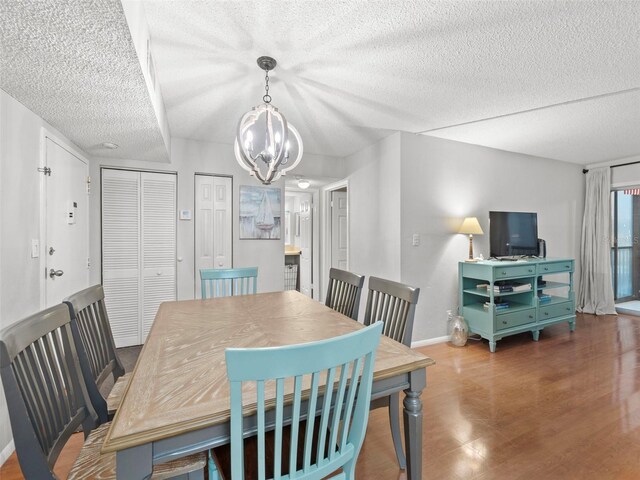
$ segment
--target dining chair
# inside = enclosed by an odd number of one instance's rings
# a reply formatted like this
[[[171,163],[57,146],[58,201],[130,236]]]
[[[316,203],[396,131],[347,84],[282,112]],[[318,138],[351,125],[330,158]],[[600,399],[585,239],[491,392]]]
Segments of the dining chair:
[[[53,472],[53,467],[63,447],[77,428],[82,427],[86,441],[68,476],[69,480],[93,478],[115,478],[116,457],[114,453],[101,454],[100,450],[110,426],[109,421],[96,428],[98,419],[88,395],[81,373],[74,341],[69,310],[66,305],[60,304],[30,316],[0,331],[0,373],[7,403],[16,452],[24,477],[28,479],[58,479]],[[201,453],[155,466],[152,478],[157,480],[182,475],[194,478],[204,478],[205,455]]]
[[[364,325],[371,325],[381,321],[384,325],[383,334],[392,339],[410,347],[416,306],[421,289],[396,282],[376,277],[369,277],[368,291],[364,320]],[[399,413],[399,391],[386,397],[374,400],[371,404],[371,409],[388,406],[390,424],[395,451],[400,468],[404,470],[406,466],[406,460],[402,445],[402,440],[400,432]]]
[[[63,302],[68,306],[72,321],[77,327],[81,343],[76,345],[81,360],[86,358],[86,362],[81,361],[80,364],[87,384],[87,389],[93,405],[101,423],[108,421],[113,415],[122,401],[122,396],[130,378],[130,373],[125,374],[123,366],[117,352],[109,321],[105,304],[104,291],[102,285],[94,285],[65,298]],[[110,375],[113,377],[114,385],[105,400],[99,390]]]
[[[241,295],[257,293],[257,281],[258,267],[246,267],[244,268],[222,269],[200,269],[201,287],[201,299]]]
[[[230,384],[231,422],[231,447],[218,447],[213,451],[218,470],[223,479],[241,480],[251,478],[281,478],[320,479],[341,468],[342,472],[333,479],[354,479],[356,461],[365,436],[368,419],[376,348],[380,340],[382,325],[376,324],[338,337],[302,344],[271,348],[227,349],[225,353],[228,379]],[[247,425],[255,435],[243,441]],[[243,410],[256,411],[255,416],[243,418]],[[291,418],[290,426],[285,428],[285,417]],[[247,472],[255,472],[256,476],[248,477]],[[265,400],[275,394],[275,400]]]
[[[364,276],[359,275],[346,271],[334,268],[331,268],[329,274],[329,281],[326,298],[325,305],[355,320],[358,320],[358,315],[361,293],[364,282]]]

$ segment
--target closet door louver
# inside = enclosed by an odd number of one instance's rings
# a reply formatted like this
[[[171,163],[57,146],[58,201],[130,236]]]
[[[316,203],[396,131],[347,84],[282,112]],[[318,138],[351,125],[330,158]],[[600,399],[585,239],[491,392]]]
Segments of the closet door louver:
[[[103,284],[105,292],[105,301],[114,338],[118,347],[140,344],[140,302],[141,298],[140,285],[140,174],[136,172],[104,169],[102,173],[102,256]]]
[[[142,173],[142,251],[143,275],[142,334],[143,342],[153,323],[158,307],[162,301],[176,300],[176,175],[150,173]]]
[[[102,191],[103,281],[108,312],[117,347],[143,343],[151,327],[160,302],[176,300],[176,175],[168,174],[102,169]]]

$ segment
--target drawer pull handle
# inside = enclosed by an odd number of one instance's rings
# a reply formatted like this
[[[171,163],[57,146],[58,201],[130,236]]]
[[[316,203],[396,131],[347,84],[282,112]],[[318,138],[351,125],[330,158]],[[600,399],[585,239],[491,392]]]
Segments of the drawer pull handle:
[[[571,267],[569,265],[565,265],[565,268],[569,269]]]
[[[502,323],[506,325],[507,323],[507,321],[503,320]]]
[[[529,273],[533,272],[533,269],[529,268],[531,269],[528,269],[528,272],[531,272]]]
[[[547,316],[549,315],[549,312],[547,312],[543,313]]]
[[[530,314],[528,317],[531,319],[533,319],[533,316]]]
[[[507,272],[506,271],[502,271],[501,273],[502,275],[506,275]]]
[[[548,267],[544,267],[544,270],[547,271],[548,271]]]

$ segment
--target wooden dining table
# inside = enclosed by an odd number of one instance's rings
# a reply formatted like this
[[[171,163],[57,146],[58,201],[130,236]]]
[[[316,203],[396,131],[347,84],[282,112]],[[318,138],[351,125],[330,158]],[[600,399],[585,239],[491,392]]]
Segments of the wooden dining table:
[[[112,423],[103,447],[102,452],[117,452],[117,478],[131,480],[148,478],[154,465],[228,443],[230,439],[230,403],[225,361],[225,349],[229,347],[269,347],[310,342],[340,335],[362,328],[361,324],[295,291],[286,291],[204,300],[175,301],[162,303],[140,354],[121,404]],[[433,360],[393,340],[383,337],[376,354],[372,398],[379,398],[401,390],[405,392],[403,412],[407,461],[407,478],[417,480],[422,478],[422,402],[419,396],[426,385],[426,367],[435,364]]]

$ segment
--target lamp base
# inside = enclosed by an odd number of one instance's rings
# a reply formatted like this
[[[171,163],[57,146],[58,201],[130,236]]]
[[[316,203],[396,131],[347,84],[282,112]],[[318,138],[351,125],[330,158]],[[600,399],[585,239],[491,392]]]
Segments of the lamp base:
[[[464,260],[465,262],[472,263],[476,263],[480,260],[474,258],[470,259],[468,258]]]

